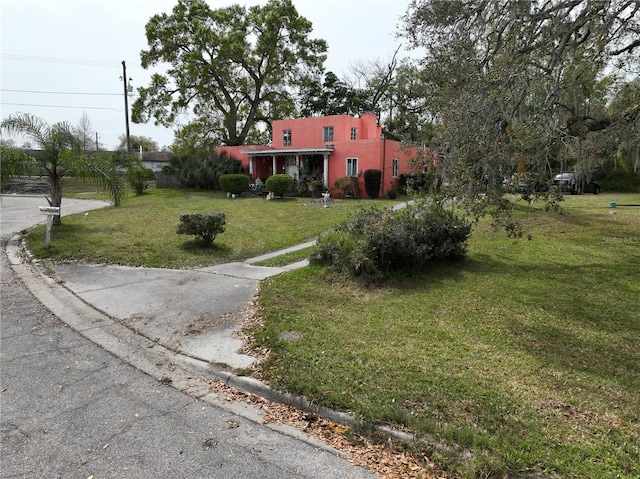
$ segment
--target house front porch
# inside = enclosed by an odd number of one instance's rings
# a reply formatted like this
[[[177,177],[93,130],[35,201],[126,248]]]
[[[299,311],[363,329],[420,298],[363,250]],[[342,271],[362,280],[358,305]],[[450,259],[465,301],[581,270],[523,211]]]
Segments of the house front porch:
[[[329,157],[333,151],[333,147],[323,147],[321,148],[286,149],[275,149],[247,150],[243,152],[249,156],[249,173],[252,179],[259,179],[263,182],[273,174],[288,174],[294,178],[299,189],[307,187],[312,184],[321,183],[323,187],[328,187],[329,169]]]

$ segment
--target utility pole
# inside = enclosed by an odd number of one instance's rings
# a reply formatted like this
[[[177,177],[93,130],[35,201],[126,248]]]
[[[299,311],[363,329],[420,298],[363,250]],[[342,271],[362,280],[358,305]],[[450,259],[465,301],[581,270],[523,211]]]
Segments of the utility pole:
[[[126,138],[127,150],[128,154],[132,154],[131,146],[129,125],[128,104],[128,93],[129,91],[127,83],[126,64],[124,60],[122,61],[123,71],[123,76],[122,76],[124,88],[124,99],[125,109],[126,131]]]

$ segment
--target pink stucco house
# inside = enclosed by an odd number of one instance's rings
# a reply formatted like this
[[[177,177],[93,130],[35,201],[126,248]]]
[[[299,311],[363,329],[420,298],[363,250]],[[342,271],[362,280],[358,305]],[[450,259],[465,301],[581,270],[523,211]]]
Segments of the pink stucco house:
[[[369,169],[377,169],[382,171],[382,185],[380,194],[384,195],[391,189],[398,186],[401,174],[411,172],[410,162],[418,156],[419,148],[406,146],[397,141],[384,139],[375,114],[366,113],[358,117],[339,115],[274,121],[272,126],[273,136],[271,146],[250,145],[218,148],[218,153],[224,152],[240,160],[252,178],[259,178],[263,180],[275,173],[289,173],[301,185],[313,181],[320,181],[332,191],[335,180],[345,176],[356,176]],[[361,195],[364,195],[364,184],[361,176]]]

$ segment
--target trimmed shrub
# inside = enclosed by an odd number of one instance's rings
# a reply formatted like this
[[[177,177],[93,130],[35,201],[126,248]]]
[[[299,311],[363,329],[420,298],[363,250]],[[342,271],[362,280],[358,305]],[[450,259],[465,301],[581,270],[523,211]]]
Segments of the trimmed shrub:
[[[206,245],[211,245],[215,239],[217,235],[224,232],[226,221],[224,212],[216,212],[205,214],[183,214],[179,216],[180,222],[177,227],[177,234],[194,235]]]
[[[368,196],[374,199],[379,197],[381,182],[382,174],[381,170],[375,169],[369,169],[365,171],[363,176],[365,185],[365,190]]]
[[[126,173],[125,178],[130,187],[134,190],[136,195],[142,195],[148,187],[148,181],[155,181],[155,175],[151,169],[140,166],[133,166],[128,169]]]
[[[335,180],[334,184],[334,188],[342,191],[343,197],[350,197],[357,198],[360,190],[359,182],[358,177],[354,176],[345,176]]]
[[[373,208],[360,210],[352,219],[341,224],[335,230],[321,236],[318,240],[310,259],[315,263],[329,265],[335,270],[369,284],[381,281],[390,273],[404,268],[421,267],[431,260],[462,257],[466,256],[467,240],[471,232],[471,225],[442,208],[440,204],[431,204],[424,200],[419,200],[396,213],[390,209],[380,210]]]
[[[242,174],[224,174],[219,177],[220,189],[225,192],[238,195],[243,193],[249,190],[249,176]]]
[[[294,179],[291,175],[285,174],[276,174],[267,178],[265,185],[265,189],[271,193],[275,196],[283,197],[294,185]]]

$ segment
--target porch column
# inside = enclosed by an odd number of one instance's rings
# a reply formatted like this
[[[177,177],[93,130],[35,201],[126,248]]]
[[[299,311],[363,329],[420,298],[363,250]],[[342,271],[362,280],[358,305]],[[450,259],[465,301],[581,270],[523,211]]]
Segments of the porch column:
[[[296,174],[296,181],[300,182],[300,158],[299,154],[296,154],[295,158]]]
[[[255,157],[251,156],[249,158],[249,173],[252,178],[254,177],[254,158]]]
[[[277,162],[275,154],[272,158],[272,174],[278,174],[277,169]]]
[[[323,182],[326,187],[328,187],[328,156],[329,156],[326,152],[323,156]]]

